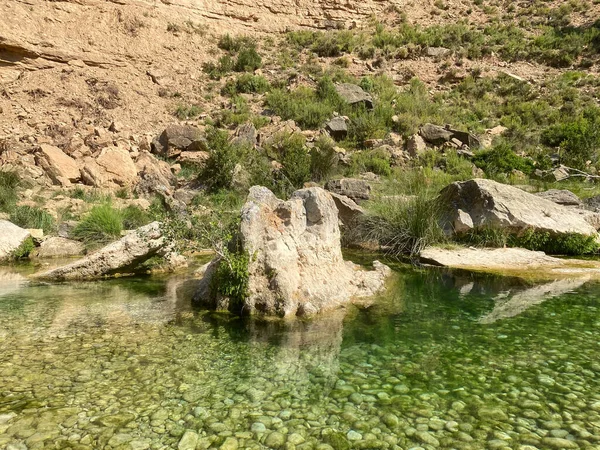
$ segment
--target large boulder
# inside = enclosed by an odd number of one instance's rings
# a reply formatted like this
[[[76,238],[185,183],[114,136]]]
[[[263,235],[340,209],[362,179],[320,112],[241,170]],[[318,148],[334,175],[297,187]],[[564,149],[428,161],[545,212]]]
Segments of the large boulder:
[[[358,105],[362,104],[368,109],[372,109],[374,105],[372,96],[368,93],[363,90],[360,86],[354,84],[346,83],[342,83],[335,86],[336,91],[339,96],[350,105]]]
[[[100,154],[96,159],[97,164],[102,168],[108,180],[120,186],[132,186],[137,180],[137,169],[128,151],[119,147],[107,147],[102,150]]]
[[[447,127],[438,126],[430,123],[426,123],[420,128],[419,133],[425,141],[433,145],[440,146],[448,142],[453,142],[456,146],[465,145],[471,148],[477,148],[481,147],[481,143],[478,137],[471,133]]]
[[[348,127],[345,118],[341,116],[333,117],[329,122],[326,123],[325,128],[331,137],[337,141],[343,140],[347,137],[348,133]]]
[[[201,129],[190,125],[185,125],[173,124],[166,127],[164,131],[152,143],[152,152],[168,158],[175,158],[184,151],[208,151],[208,144]]]
[[[296,191],[288,201],[279,200],[268,188],[255,186],[251,188],[247,201],[242,210],[239,238],[243,249],[250,257],[248,268],[248,294],[241,309],[245,312],[284,316],[312,314],[338,307],[357,297],[371,296],[382,289],[390,269],[378,262],[374,263],[375,271],[365,271],[354,263],[343,260],[340,243],[340,231],[338,223],[338,211],[330,194],[321,188],[313,187]],[[219,309],[232,309],[228,299],[214,292],[213,278],[219,264],[226,262],[217,257],[207,268],[194,301]]]
[[[583,216],[573,210],[515,187],[484,179],[475,179],[467,181],[452,183],[441,191],[440,198],[445,214],[445,224],[447,231],[461,234],[474,229],[487,228],[499,228],[518,233],[527,229],[531,229],[549,232],[556,235],[561,234],[574,233],[591,236],[597,236],[596,228],[588,223]]]
[[[359,219],[365,215],[365,211],[353,200],[348,197],[331,192],[329,192],[338,210],[338,216],[345,227],[353,227]]]
[[[328,181],[325,185],[325,189],[336,194],[348,197],[354,201],[363,200],[368,200],[370,197],[371,185],[366,181],[361,179],[349,178],[345,178],[341,179]]]
[[[52,281],[87,280],[96,279],[116,274],[125,274],[130,273],[143,262],[159,253],[166,245],[166,241],[163,236],[159,222],[154,222],[131,232],[119,240],[108,245],[84,258],[67,265],[36,275],[37,279]]]
[[[42,168],[52,180],[56,184],[64,186],[68,186],[73,182],[77,182],[80,178],[80,169],[76,160],[70,157],[59,148],[51,145],[41,144],[38,149],[35,156],[36,164]]]
[[[21,228],[6,220],[0,220],[0,261],[8,259],[12,257],[14,251],[18,249],[23,244],[25,240],[31,237],[29,231]]]

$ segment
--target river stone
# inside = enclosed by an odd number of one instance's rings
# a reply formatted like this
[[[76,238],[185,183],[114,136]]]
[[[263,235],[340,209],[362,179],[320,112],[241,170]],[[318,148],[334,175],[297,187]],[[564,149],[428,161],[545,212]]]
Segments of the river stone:
[[[556,449],[578,449],[579,445],[576,442],[561,438],[547,437],[542,440],[542,442],[547,448]]]
[[[0,220],[0,261],[11,258],[14,251],[17,250],[24,241],[31,236],[29,232],[6,220]]]
[[[487,407],[483,407],[478,410],[478,414],[479,418],[483,420],[500,421],[504,421],[508,420],[508,416],[502,409],[498,408]]]
[[[129,273],[143,262],[156,255],[165,246],[166,242],[162,235],[161,224],[157,221],[131,232],[119,240],[108,245],[82,259],[35,276],[39,279],[53,281],[84,280],[94,279],[119,273]]]
[[[440,446],[440,442],[430,433],[426,431],[418,431],[415,433],[415,437],[422,443],[430,445],[434,447],[438,447]]]
[[[276,432],[272,432],[268,434],[265,440],[265,445],[270,448],[277,449],[281,448],[285,445],[286,439],[286,438],[282,433]]]
[[[447,233],[463,234],[469,231],[488,227],[503,229],[513,233],[517,233],[527,230],[536,230],[550,233],[554,235],[575,233],[587,236],[597,236],[596,229],[585,220],[581,215],[569,208],[557,204],[551,201],[529,193],[515,187],[485,179],[474,179],[467,181],[453,183],[443,189],[440,195],[441,206],[446,213],[444,220],[444,226]]]
[[[239,445],[238,441],[236,438],[232,437],[227,437],[223,443],[220,447],[221,450],[237,450]]]
[[[390,269],[377,261],[373,265],[375,270],[367,271],[352,262],[344,261],[341,250],[338,211],[332,198],[326,190],[316,187],[295,191],[287,202],[280,200],[265,187],[253,186],[250,191],[247,201],[243,208],[239,234],[243,249],[252,257],[248,265],[248,295],[243,304],[244,312],[283,316],[306,315],[337,308],[357,297],[371,296],[383,289],[385,280],[390,273]],[[229,301],[210,290],[211,280],[222,260],[216,257],[207,268],[194,299],[198,303],[220,310],[230,309]]]
[[[198,439],[199,437],[197,433],[191,430],[186,430],[178,444],[178,450],[195,450],[198,443]]]

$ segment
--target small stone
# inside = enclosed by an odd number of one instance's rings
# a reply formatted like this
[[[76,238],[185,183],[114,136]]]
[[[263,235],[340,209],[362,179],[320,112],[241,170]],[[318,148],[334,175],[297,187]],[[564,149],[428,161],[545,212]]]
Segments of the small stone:
[[[199,436],[196,432],[190,430],[186,430],[178,444],[178,450],[195,450],[197,445]]]
[[[220,447],[221,450],[237,450],[239,445],[238,441],[236,438],[232,437],[227,437],[224,442]]]
[[[547,437],[542,440],[543,444],[549,448],[556,449],[578,449],[579,445],[575,442],[566,439],[560,438],[551,437]]]
[[[395,415],[391,413],[387,413],[389,414],[385,414],[382,418],[382,422],[390,428],[394,428],[398,426],[399,424],[399,418]]]
[[[418,431],[415,433],[415,437],[421,442],[435,447],[439,447],[440,443],[432,434],[426,431]]]
[[[251,431],[255,433],[262,433],[266,432],[266,428],[264,424],[260,422],[256,422],[251,425]]]
[[[281,433],[277,432],[271,432],[267,437],[265,441],[265,445],[270,448],[277,449],[282,448],[285,444],[286,440],[285,436]]]
[[[348,440],[353,441],[363,440],[362,439],[362,435],[359,433],[353,430],[350,430],[347,434],[346,436]]]

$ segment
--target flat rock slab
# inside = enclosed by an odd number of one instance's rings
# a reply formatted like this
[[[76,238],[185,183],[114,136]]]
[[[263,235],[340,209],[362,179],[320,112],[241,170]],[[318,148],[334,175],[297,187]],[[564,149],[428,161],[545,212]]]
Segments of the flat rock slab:
[[[447,249],[435,247],[430,247],[421,252],[420,261],[426,264],[450,268],[496,273],[515,276],[522,278],[537,280],[548,280],[565,277],[600,277],[600,261],[555,258],[539,251],[534,251],[518,248],[501,248],[497,249],[483,248],[465,248]]]
[[[129,273],[143,262],[156,254],[166,245],[159,222],[154,222],[129,233],[119,240],[108,245],[86,257],[61,267],[37,275],[34,277],[41,280],[56,281],[85,280],[96,279],[120,273]]]

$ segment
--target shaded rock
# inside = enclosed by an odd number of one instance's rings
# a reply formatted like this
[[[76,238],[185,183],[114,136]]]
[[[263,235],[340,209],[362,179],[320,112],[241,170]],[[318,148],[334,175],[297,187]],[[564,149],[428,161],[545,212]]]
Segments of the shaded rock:
[[[134,190],[136,194],[143,196],[149,196],[157,194],[165,198],[173,196],[173,189],[177,183],[177,179],[171,171],[170,165],[167,162],[159,160],[147,152],[141,152],[135,163],[138,170],[139,181]]]
[[[448,142],[452,139],[452,133],[444,127],[436,125],[429,123],[427,123],[420,128],[419,133],[424,140],[434,145],[441,145]]]
[[[532,194],[523,191],[515,187],[484,179],[475,179],[463,182],[455,182],[443,189],[439,197],[446,212],[444,225],[447,232],[461,234],[473,229],[488,227],[505,229],[516,234],[526,229],[533,229],[558,234],[575,233],[591,236],[596,236],[596,229],[588,223],[583,217],[573,210]]]
[[[429,123],[427,123],[420,128],[419,133],[425,141],[433,145],[440,146],[446,143],[451,142],[454,138],[457,148],[464,144],[470,148],[477,148],[481,147],[481,143],[478,137],[471,133],[446,127],[439,126]]]
[[[370,196],[371,186],[367,181],[353,178],[343,178],[345,179],[333,180],[328,181],[325,185],[325,189],[334,193],[348,197],[354,201],[361,200],[368,200]]]
[[[131,232],[119,240],[108,245],[84,258],[67,265],[36,275],[38,279],[53,281],[82,280],[94,279],[121,273],[128,273],[136,268],[140,264],[158,253],[165,245],[165,239],[163,238],[159,222],[154,222]]]
[[[64,238],[70,238],[73,231],[74,230],[78,223],[77,221],[66,221],[59,224],[57,233],[59,237]]]
[[[416,157],[425,151],[427,147],[426,143],[422,136],[415,134],[408,138],[406,143],[406,147],[408,152],[411,157]]]
[[[342,140],[346,138],[348,133],[348,127],[346,121],[343,117],[339,116],[335,117],[325,124],[325,128],[332,138],[338,141]]]
[[[237,127],[234,133],[232,141],[234,144],[255,147],[258,142],[258,136],[257,131],[255,127],[252,123],[246,123]]]
[[[338,210],[338,214],[339,218],[345,226],[350,226],[356,223],[357,220],[365,214],[364,210],[358,204],[348,197],[331,192],[330,194],[333,199]]]
[[[350,105],[354,105],[362,103],[368,109],[372,109],[374,105],[372,96],[368,93],[363,90],[360,86],[354,84],[346,83],[342,83],[335,86],[336,91],[340,97]]]
[[[542,192],[535,194],[540,197],[544,198],[558,204],[565,206],[574,206],[579,207],[583,205],[583,203],[579,197],[572,192],[568,190],[550,189],[550,190]]]
[[[249,263],[248,295],[242,306],[243,312],[285,316],[311,314],[335,308],[348,302],[353,298],[373,295],[384,287],[384,281],[391,270],[378,262],[374,263],[375,271],[365,271],[353,263],[343,260],[341,251],[338,212],[331,195],[323,189],[315,187],[296,191],[288,201],[278,200],[272,192],[263,187],[253,186],[243,208],[239,236],[244,251],[253,256]],[[217,257],[207,268],[194,300],[217,309],[230,309],[229,300],[210,291],[212,278],[221,261]]]
[[[151,146],[153,152],[162,156],[170,158],[175,158],[184,151],[208,151],[208,145],[203,133],[200,129],[190,125],[185,125],[173,124],[166,127],[159,137],[153,141]]]
[[[30,233],[26,230],[21,228],[6,220],[0,220],[0,261],[11,258],[14,251],[18,249],[21,244],[28,238],[31,237]]]
[[[60,237],[50,237],[43,241],[40,246],[33,251],[31,255],[32,257],[43,258],[56,258],[78,256],[85,254],[85,246],[80,242]]]
[[[68,186],[73,182],[77,182],[80,178],[80,169],[77,161],[66,154],[60,148],[50,145],[42,144],[38,149],[35,156],[36,164],[43,168],[46,173],[52,180],[55,184],[59,184],[64,186]]]

